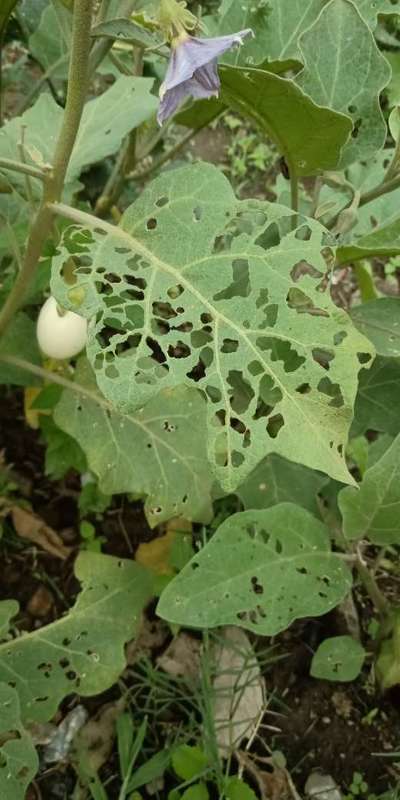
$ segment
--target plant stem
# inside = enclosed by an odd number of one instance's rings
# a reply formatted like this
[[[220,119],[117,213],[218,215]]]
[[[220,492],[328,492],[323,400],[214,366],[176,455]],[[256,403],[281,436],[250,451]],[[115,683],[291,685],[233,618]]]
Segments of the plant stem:
[[[400,175],[396,176],[387,181],[386,180],[376,187],[365,193],[361,195],[359,206],[363,206],[369,203],[383,195],[393,191],[400,187]]]
[[[17,172],[28,175],[43,181],[46,177],[46,173],[40,169],[22,162],[6,158],[0,158],[0,169],[3,169]]]
[[[0,336],[4,333],[15,313],[23,303],[24,297],[36,270],[45,242],[51,231],[53,218],[49,204],[60,199],[70,158],[78,131],[87,92],[91,21],[93,0],[75,0],[74,9],[71,52],[66,105],[60,133],[56,145],[52,169],[44,180],[44,189],[41,204],[31,227],[22,269],[0,313]]]
[[[366,591],[376,608],[382,616],[386,616],[390,609],[390,605],[380,590],[375,579],[363,561],[359,553],[355,562],[355,566]]]

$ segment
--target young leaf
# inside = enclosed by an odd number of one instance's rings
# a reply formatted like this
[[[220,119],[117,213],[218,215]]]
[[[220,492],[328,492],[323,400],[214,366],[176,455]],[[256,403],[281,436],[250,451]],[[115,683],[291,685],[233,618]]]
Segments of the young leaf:
[[[400,544],[400,435],[398,435],[381,459],[366,471],[359,489],[351,487],[346,487],[339,493],[339,505],[343,518],[344,534],[349,540],[360,539],[368,539],[371,543],[381,546],[396,544]]]
[[[400,417],[398,409],[398,401],[400,390],[400,363],[398,359],[378,357],[374,362],[372,368],[361,372],[358,392],[355,405],[354,420],[351,431],[352,436],[365,433],[366,430],[373,430],[390,434],[394,436],[400,432]]]
[[[221,86],[221,97],[228,105],[254,121],[266,135],[274,140],[280,152],[285,158],[290,170],[299,175],[312,175],[324,170],[335,169],[341,158],[342,149],[345,145],[351,132],[351,122],[349,117],[323,106],[323,100],[320,106],[299,88],[293,80],[282,78],[268,71],[220,66]]]
[[[84,395],[65,389],[54,414],[55,423],[78,442],[86,454],[90,470],[98,477],[100,490],[107,495],[127,492],[146,496],[145,511],[151,526],[177,516],[204,522],[209,521],[211,514],[211,489],[213,480],[208,465],[205,442],[205,403],[198,391],[181,386],[176,389],[162,392],[137,412],[125,413],[96,404],[96,396],[100,398],[91,369],[85,360],[81,360],[75,374],[76,383],[90,393]]]
[[[400,299],[395,297],[383,297],[352,308],[350,314],[354,323],[359,330],[372,341],[378,355],[389,357],[400,357]]]
[[[358,676],[362,668],[366,653],[361,644],[350,636],[337,636],[325,640],[321,643],[313,657],[310,672],[313,677],[325,680],[344,682],[355,680]]]
[[[133,562],[93,553],[81,553],[76,561],[75,572],[83,587],[74,606],[67,615],[45,627],[0,644],[0,680],[9,682],[12,678],[12,685],[18,692],[21,704],[21,718],[44,722],[52,717],[62,699],[73,691],[85,696],[102,693],[116,681],[125,666],[124,645],[128,639],[134,636],[141,610],[150,597],[152,590],[151,578],[143,568]],[[13,612],[8,606],[7,613]]]
[[[238,778],[233,777],[228,779],[226,784],[225,791],[225,795],[228,800],[258,800],[254,792],[248,785]]]
[[[245,509],[262,509],[284,502],[292,502],[301,506],[319,517],[319,511],[317,501],[317,495],[320,489],[326,484],[327,480],[322,474],[285,459],[275,454],[271,454],[259,464],[240,486],[237,491]]]
[[[138,47],[145,48],[150,48],[154,47],[160,43],[159,37],[156,38],[154,34],[146,28],[127,18],[114,18],[98,24],[92,28],[92,37],[104,37],[116,40],[128,41]]]
[[[191,786],[185,790],[181,797],[181,800],[209,800],[209,793],[206,786],[203,784],[198,784]]]
[[[351,0],[331,0],[325,7],[315,22],[300,38],[300,49],[305,66],[296,81],[316,102],[350,115],[353,121],[353,134],[343,152],[341,167],[346,166],[362,158],[367,159],[383,147],[386,137],[386,126],[379,104],[380,93],[390,80],[391,71],[388,63],[378,49],[371,31]]]
[[[213,627],[223,625],[239,625],[262,635],[273,635],[286,628],[297,618],[322,615],[338,604],[348,591],[353,580],[346,564],[331,549],[329,533],[325,526],[303,509],[287,502],[262,511],[247,511],[232,516],[223,523],[211,540],[171,582],[164,591],[158,604],[157,613],[170,622],[193,627]]]
[[[0,793],[2,800],[25,800],[27,788],[38,770],[39,764],[38,758],[31,738],[24,728],[21,721],[20,706],[17,692],[8,684],[0,682]]]
[[[108,234],[68,227],[53,264],[52,289],[61,305],[77,309],[70,299],[81,298],[79,313],[90,318],[87,354],[94,368],[99,388],[111,402],[125,412],[140,407],[161,390],[184,384],[201,389],[208,396],[208,456],[225,490],[232,491],[271,450],[324,472],[344,482],[353,482],[342,456],[355,395],[358,368],[370,360],[372,345],[354,329],[350,320],[320,289],[327,267],[323,254],[324,230],[316,221],[300,219],[298,228],[291,232],[292,214],[287,208],[261,201],[238,201],[222,172],[211,165],[199,164],[160,175],[124,214],[120,227],[108,226]],[[63,264],[75,254],[74,286],[63,278]]]
[[[208,759],[206,755],[200,747],[182,744],[173,751],[172,758],[172,766],[177,776],[185,781],[191,781],[198,777],[208,767]]]

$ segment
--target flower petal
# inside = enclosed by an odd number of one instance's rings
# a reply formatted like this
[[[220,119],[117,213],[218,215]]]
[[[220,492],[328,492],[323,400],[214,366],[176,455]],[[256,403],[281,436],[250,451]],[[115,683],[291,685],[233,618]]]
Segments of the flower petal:
[[[191,97],[195,99],[207,99],[218,96],[220,86],[220,82],[217,70],[217,60],[200,68],[194,73],[193,77],[170,89],[164,89],[160,103],[157,118],[159,124],[162,125],[169,117],[173,115],[178,108],[187,98]]]
[[[243,44],[243,38],[253,33],[250,28],[237,33],[221,37],[207,38],[200,38],[188,36],[184,39],[179,41],[177,45],[172,49],[171,57],[165,79],[163,84],[166,90],[171,89],[183,82],[191,78],[198,69],[213,61],[236,44]]]

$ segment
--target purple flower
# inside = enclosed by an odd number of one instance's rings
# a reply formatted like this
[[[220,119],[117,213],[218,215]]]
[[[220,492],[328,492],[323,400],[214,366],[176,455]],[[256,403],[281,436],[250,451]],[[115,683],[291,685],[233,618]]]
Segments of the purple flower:
[[[253,33],[251,29],[247,29],[234,34],[212,38],[198,38],[190,36],[186,33],[179,36],[172,45],[172,52],[165,79],[160,90],[160,104],[157,118],[160,125],[172,115],[185,99],[191,97],[197,100],[206,98],[217,97],[220,89],[220,81],[217,69],[217,58],[236,44],[243,45],[243,38]]]

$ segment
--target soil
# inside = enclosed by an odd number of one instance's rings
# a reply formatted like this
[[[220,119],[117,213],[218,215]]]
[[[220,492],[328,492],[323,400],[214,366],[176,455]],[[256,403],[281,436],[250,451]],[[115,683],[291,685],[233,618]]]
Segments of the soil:
[[[361,773],[371,792],[378,794],[393,786],[398,775],[392,760],[376,754],[397,751],[400,740],[400,698],[397,692],[382,697],[377,695],[368,680],[368,667],[359,679],[351,684],[332,684],[310,678],[309,671],[312,653],[323,638],[343,632],[334,613],[323,618],[295,624],[274,642],[284,659],[264,668],[270,705],[260,730],[268,748],[284,753],[288,769],[298,790],[302,792],[309,773],[316,769],[331,775],[344,790],[348,789],[355,771]],[[0,446],[5,463],[11,467],[22,494],[36,513],[57,531],[68,545],[77,548],[79,541],[77,500],[80,477],[72,471],[63,481],[51,482],[44,474],[44,448],[40,440],[40,433],[29,428],[25,424],[21,391],[11,392],[3,389],[0,393]],[[51,622],[72,605],[79,587],[73,575],[73,557],[63,562],[13,536],[5,535],[0,543],[4,564],[0,589],[0,599],[13,597],[19,601],[21,610],[18,622],[26,630]],[[101,533],[106,537],[105,552],[121,557],[131,558],[139,542],[151,540],[158,533],[149,529],[140,503],[130,503],[120,496],[103,516]],[[67,768],[61,766],[40,779],[42,798],[68,797],[71,776]],[[116,695],[113,689],[105,695],[83,700],[91,714]],[[256,748],[265,755],[264,745],[256,744]]]

